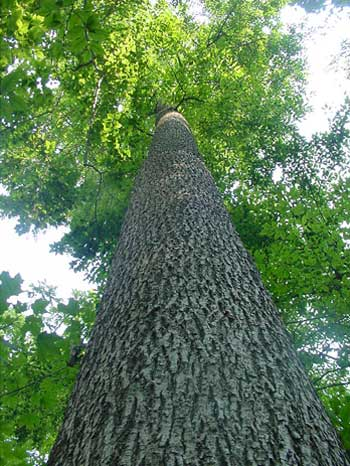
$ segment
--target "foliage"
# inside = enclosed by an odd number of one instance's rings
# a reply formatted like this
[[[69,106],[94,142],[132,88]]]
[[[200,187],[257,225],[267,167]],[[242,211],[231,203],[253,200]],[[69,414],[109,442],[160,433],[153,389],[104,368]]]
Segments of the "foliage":
[[[336,56],[333,62],[333,64],[334,68],[339,69],[347,74],[346,75],[347,79],[350,79],[350,39],[344,39],[341,44],[340,49],[338,56]],[[350,10],[349,12],[349,19],[350,17]]]
[[[73,267],[103,285],[134,180],[147,151],[153,132],[155,107],[158,101],[171,103],[187,117],[209,169],[215,178],[242,239],[255,258],[261,274],[293,336],[305,364],[346,445],[349,428],[348,406],[349,362],[349,234],[350,187],[349,174],[349,101],[345,103],[333,120],[330,131],[307,140],[299,135],[296,125],[305,112],[303,63],[299,33],[283,30],[277,17],[284,0],[257,1],[207,0],[201,3],[207,21],[200,22],[192,15],[188,2],[87,0],[3,0],[0,24],[1,109],[0,180],[7,193],[0,196],[0,215],[16,217],[18,233],[66,224],[70,231],[52,248],[57,252],[70,252],[74,258]],[[20,279],[1,274],[3,352],[1,362],[6,372],[4,392],[15,392],[2,397],[4,424],[3,439],[7,464],[41,464],[34,456],[47,451],[62,417],[62,409],[77,368],[67,366],[69,348],[86,338],[93,318],[96,296],[78,296],[65,306],[45,288],[36,289],[31,301],[8,304],[8,297],[20,294]],[[32,459],[24,460],[29,450]]]
[[[327,1],[325,0],[295,0],[291,3],[298,5],[302,7],[308,12],[317,12],[322,9],[326,7]],[[350,5],[350,1],[348,0],[331,0],[331,6],[336,7],[343,7],[348,6]]]
[[[69,366],[71,350],[88,339],[90,329],[95,317],[96,297],[92,293],[78,295],[65,304],[56,298],[54,290],[44,285],[34,288],[29,292],[22,291],[22,281],[19,275],[11,278],[7,272],[1,272],[0,277],[0,362],[1,382],[0,405],[0,464],[17,466],[30,464],[35,465],[44,464],[45,456],[52,445],[62,420],[63,411],[77,373],[78,365]]]
[[[1,182],[10,195],[0,197],[0,208],[3,214],[18,217],[17,232],[66,224],[71,230],[54,250],[71,252],[75,257],[74,268],[89,271],[92,278],[104,279],[106,266],[117,237],[133,179],[147,151],[154,122],[154,110],[158,100],[175,103],[191,122],[209,166],[219,183],[233,164],[246,176],[255,151],[262,147],[271,147],[281,138],[285,138],[293,121],[302,114],[302,65],[297,34],[281,32],[276,15],[283,1],[215,2],[207,4],[211,23],[197,24],[183,5],[174,11],[164,0],[152,5],[147,2],[71,1],[49,0],[22,4],[6,0],[2,26],[2,111]],[[271,158],[268,169],[275,164]]]
[[[278,167],[282,172],[280,181],[252,187],[242,182],[234,191],[234,204],[227,204],[243,241],[253,255],[263,279],[279,309],[316,389],[319,393],[339,429],[346,446],[350,447],[348,434],[350,427],[347,404],[350,382],[350,317],[349,313],[350,291],[350,230],[348,220],[350,216],[350,193],[349,160],[350,134],[349,123],[350,107],[347,103],[337,114],[328,133],[314,135],[309,142],[299,135],[295,135],[290,146],[285,147],[285,162]],[[230,202],[233,196],[229,190]]]

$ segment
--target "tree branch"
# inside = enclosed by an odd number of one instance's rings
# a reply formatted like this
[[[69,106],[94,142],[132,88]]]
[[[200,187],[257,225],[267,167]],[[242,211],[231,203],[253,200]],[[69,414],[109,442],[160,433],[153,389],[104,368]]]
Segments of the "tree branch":
[[[181,99],[181,100],[175,107],[176,111],[184,102],[191,100],[197,101],[198,102],[203,103],[205,102],[201,99],[197,97],[193,96],[186,96]]]
[[[102,83],[104,79],[104,75],[102,75],[98,80],[94,93],[93,103],[91,111],[86,138],[85,148],[84,155],[84,164],[85,166],[88,162],[88,156],[90,145],[91,134],[93,125],[96,117],[98,101],[101,87]]]
[[[146,135],[150,137],[153,137],[154,134],[146,131],[137,125],[135,123],[135,128],[139,131]]]
[[[350,364],[334,369],[330,369],[326,371],[320,376],[312,381],[314,382],[312,383],[316,384],[319,382],[330,373],[334,373],[339,371],[350,367]]]
[[[299,320],[294,320],[285,322],[285,325],[291,325],[293,324],[300,325],[304,323],[316,320],[325,319],[332,317],[336,318],[336,316],[332,314],[327,314],[325,315],[307,318]]]
[[[216,42],[225,34],[224,31],[224,26],[225,28],[227,22],[230,18],[231,16],[234,12],[234,10],[233,9],[228,12],[223,20],[220,25],[213,38],[211,40],[211,33],[209,33],[209,34],[206,45],[208,49],[210,47]]]
[[[47,378],[51,377],[64,370],[68,368],[65,366],[49,374],[44,375],[40,377],[39,378],[39,379],[22,386],[14,390],[13,390],[6,392],[0,394],[0,398],[7,396],[11,396],[28,388],[39,383],[43,380]]]
[[[346,382],[334,383],[326,385],[316,388],[316,391],[322,390],[334,387],[341,386],[346,386],[350,385],[350,381],[348,382]]]
[[[94,63],[94,58],[91,58],[88,62],[84,63],[82,63],[78,65],[74,68],[73,67],[73,72],[75,72],[82,68],[90,65]]]

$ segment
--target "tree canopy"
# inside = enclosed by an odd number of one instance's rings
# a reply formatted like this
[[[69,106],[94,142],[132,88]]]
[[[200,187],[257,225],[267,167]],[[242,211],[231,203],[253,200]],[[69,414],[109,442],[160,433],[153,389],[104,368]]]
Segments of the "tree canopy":
[[[6,192],[0,196],[0,215],[16,217],[18,234],[64,224],[70,229],[53,248],[55,252],[70,252],[75,270],[84,270],[89,278],[103,285],[135,176],[146,155],[152,135],[156,102],[164,101],[179,109],[190,123],[206,163],[224,197],[228,209],[246,247],[250,250],[292,336],[312,379],[346,445],[350,449],[349,396],[350,317],[349,313],[350,227],[349,128],[350,106],[347,100],[339,110],[326,133],[318,133],[308,140],[299,134],[298,123],[306,112],[305,75],[301,36],[296,30],[283,28],[278,16],[285,0],[208,1],[196,4],[197,12],[188,2],[84,0],[3,0],[0,24],[1,108],[0,181]],[[1,414],[5,420],[2,434],[6,464],[39,464],[52,443],[78,365],[68,366],[70,346],[77,347],[87,339],[99,297],[78,295],[67,304],[60,303],[51,291],[39,286],[28,303],[8,299],[21,293],[20,278],[1,274],[1,361],[5,376]]]
[[[293,2],[291,2],[298,5],[302,7],[308,12],[317,12],[325,8],[326,4],[327,4],[326,0],[297,0]],[[350,4],[349,0],[331,0],[331,2],[330,3],[332,7],[342,7],[349,6]]]

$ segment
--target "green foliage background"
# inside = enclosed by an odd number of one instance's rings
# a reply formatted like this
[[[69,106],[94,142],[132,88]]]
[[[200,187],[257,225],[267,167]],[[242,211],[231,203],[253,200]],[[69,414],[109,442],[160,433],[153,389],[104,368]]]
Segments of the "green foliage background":
[[[279,308],[317,390],[336,425],[346,448],[350,449],[350,401],[349,382],[350,322],[349,309],[350,287],[350,233],[349,124],[350,108],[348,100],[338,111],[328,132],[315,134],[309,141],[299,134],[297,125],[307,110],[304,90],[305,70],[302,53],[302,37],[292,29],[285,31],[278,19],[284,0],[207,0],[202,3],[208,21],[200,24],[190,13],[188,2],[85,0],[2,0],[0,27],[1,106],[0,181],[7,193],[0,196],[1,216],[17,217],[17,233],[63,225],[70,229],[52,249],[57,252],[69,252],[74,257],[73,268],[85,271],[89,278],[103,287],[136,173],[146,156],[154,125],[154,114],[157,101],[167,102],[181,111],[190,123],[206,163],[214,177],[246,247],[252,252],[264,281]],[[42,464],[57,432],[78,365],[68,366],[71,349],[87,340],[100,295],[77,295],[64,305],[48,287],[40,286],[21,295],[21,279],[4,273],[0,277],[0,322],[2,387],[0,397],[2,464]],[[277,166],[282,176],[278,182],[272,178]]]
[[[97,297],[92,294],[78,294],[66,304],[57,299],[53,289],[43,285],[34,288],[29,291],[22,291],[22,281],[19,275],[12,277],[6,272],[1,272],[0,277],[0,366],[1,378],[0,407],[0,464],[18,466],[28,464],[44,464],[46,454],[51,447],[61,423],[64,409],[78,370],[79,364],[69,365],[72,349],[87,341],[95,316]],[[7,303],[10,297],[11,304]]]

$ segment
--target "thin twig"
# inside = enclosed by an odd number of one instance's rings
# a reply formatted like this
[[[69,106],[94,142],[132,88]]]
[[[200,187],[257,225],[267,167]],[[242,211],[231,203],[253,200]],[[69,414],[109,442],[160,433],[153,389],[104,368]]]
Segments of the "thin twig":
[[[135,128],[139,131],[146,135],[150,137],[153,137],[154,134],[146,131],[137,125],[135,123]]]
[[[68,368],[65,366],[49,374],[39,377],[39,379],[29,383],[14,390],[6,392],[0,394],[0,398],[7,396],[10,396],[26,389],[41,382],[43,380],[47,378],[51,377],[64,370]]]
[[[94,63],[94,58],[91,58],[88,62],[82,63],[78,65],[74,68],[73,69],[74,72],[78,71],[80,69],[90,65]]]
[[[98,174],[102,176],[104,173],[104,172],[100,170],[95,166],[91,163],[84,163],[84,167],[90,168],[97,172]]]
[[[319,316],[307,318],[299,320],[288,321],[284,324],[289,325],[295,324],[300,325],[306,322],[308,322],[316,320],[325,319],[333,317],[336,318],[337,316],[331,314]]]
[[[208,48],[216,42],[225,34],[224,31],[224,26],[225,28],[227,22],[230,18],[231,16],[234,12],[234,10],[233,9],[228,12],[223,20],[220,25],[213,38],[211,40],[211,33],[209,33],[209,37],[208,37],[206,45],[207,47]]]
[[[312,381],[314,382],[312,383],[316,384],[322,380],[325,377],[329,374],[332,373],[337,372],[339,371],[350,367],[350,363],[349,365],[344,365],[346,366],[339,367],[335,369],[330,369],[326,371],[320,376]]]
[[[350,385],[350,381],[348,382],[344,382],[334,383],[326,385],[316,388],[317,391],[326,389],[339,386],[346,386]]]
[[[101,75],[96,85],[94,93],[93,103],[91,111],[91,113],[89,121],[85,147],[84,158],[84,164],[85,166],[88,162],[88,156],[90,145],[91,134],[93,125],[96,117],[98,101],[102,83],[104,79],[104,75]]]
[[[195,101],[202,103],[204,103],[205,102],[201,99],[197,97],[193,96],[186,96],[181,99],[181,100],[175,107],[176,110],[178,110],[178,109],[184,102],[192,100]]]

